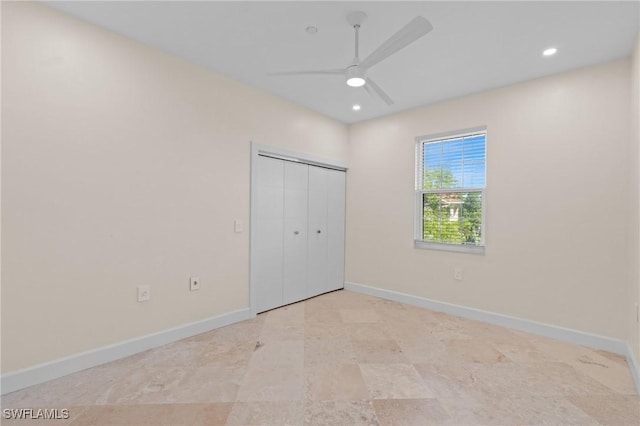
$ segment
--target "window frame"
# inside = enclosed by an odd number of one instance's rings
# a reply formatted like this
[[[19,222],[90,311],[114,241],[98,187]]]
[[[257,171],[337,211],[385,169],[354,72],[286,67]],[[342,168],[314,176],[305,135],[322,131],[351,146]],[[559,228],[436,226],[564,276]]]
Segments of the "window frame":
[[[479,254],[484,254],[487,246],[486,227],[486,192],[487,184],[486,180],[487,160],[487,126],[479,126],[471,128],[416,137],[415,176],[414,243],[414,248],[438,250]],[[423,150],[424,144],[458,138],[473,136],[483,134],[485,138],[484,163],[485,183],[484,187],[463,187],[428,189],[423,189],[424,173],[424,161]],[[453,192],[481,192],[481,225],[482,245],[473,245],[427,241],[423,239],[424,215],[424,209],[423,198],[424,194],[452,193]]]

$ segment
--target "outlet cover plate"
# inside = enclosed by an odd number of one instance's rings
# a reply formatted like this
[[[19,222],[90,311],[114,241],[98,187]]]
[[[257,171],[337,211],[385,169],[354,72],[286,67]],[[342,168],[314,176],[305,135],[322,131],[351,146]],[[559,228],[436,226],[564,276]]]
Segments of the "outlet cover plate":
[[[197,277],[190,277],[190,291],[195,291],[200,289],[200,279]]]
[[[457,280],[463,280],[463,272],[461,268],[455,268],[454,271],[454,279]]]
[[[151,296],[150,293],[150,285],[141,285],[137,287],[137,301],[140,302],[144,302],[149,301]]]

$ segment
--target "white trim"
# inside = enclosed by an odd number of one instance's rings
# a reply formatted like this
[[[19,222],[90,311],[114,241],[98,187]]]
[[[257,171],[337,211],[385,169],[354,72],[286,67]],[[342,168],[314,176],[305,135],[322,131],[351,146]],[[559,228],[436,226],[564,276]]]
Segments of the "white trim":
[[[626,348],[626,352],[620,355],[626,355],[627,362],[629,367],[637,389],[637,390],[640,395],[640,369],[637,362],[633,351],[630,345],[627,342]]]
[[[486,240],[486,190],[487,150],[487,126],[479,126],[457,131],[449,131],[430,135],[415,137],[416,145],[415,152],[416,158],[415,169],[416,173],[415,180],[414,221],[414,248],[421,249],[428,249],[479,254],[485,254]],[[427,241],[423,239],[424,217],[424,194],[444,194],[453,192],[481,192],[481,231],[482,245],[471,248],[462,244],[455,244],[456,248],[451,244]],[[484,134],[485,138],[484,174],[485,186],[479,187],[429,188],[424,188],[424,145],[429,143],[442,142],[452,139],[471,137]]]
[[[430,242],[423,240],[414,240],[414,248],[422,249],[437,250],[454,252],[485,255],[485,246],[480,246],[460,244],[450,244],[444,243]]]
[[[299,162],[307,164],[335,169],[344,171],[348,170],[344,162],[332,160],[312,155],[292,151],[273,146],[265,145],[251,142],[251,147],[252,157],[255,155],[262,155],[285,160]]]
[[[640,394],[640,371],[632,351],[628,343],[622,340],[553,325],[511,316],[425,298],[350,282],[345,282],[345,290],[351,291],[424,308],[482,322],[493,324],[537,335],[551,338],[596,349],[603,350],[625,356],[638,391]]]
[[[460,130],[448,131],[432,134],[415,137],[416,143],[426,143],[444,140],[447,139],[454,139],[458,137],[464,137],[482,134],[487,132],[487,126],[485,125],[469,128]]]
[[[257,254],[254,250],[256,246],[255,233],[251,231],[257,227],[256,206],[257,199],[258,177],[256,172],[258,165],[258,161],[259,155],[282,159],[286,161],[293,161],[337,170],[346,171],[348,166],[344,162],[292,151],[273,146],[265,145],[251,141],[251,173],[250,180],[251,184],[250,197],[250,276],[249,280],[250,284],[250,311],[252,316],[257,315],[257,303],[254,279],[256,275],[255,268],[253,260]]]
[[[250,310],[246,308],[175,327],[165,330],[73,355],[2,375],[0,389],[2,395],[93,367],[163,345],[229,325],[251,318]]]

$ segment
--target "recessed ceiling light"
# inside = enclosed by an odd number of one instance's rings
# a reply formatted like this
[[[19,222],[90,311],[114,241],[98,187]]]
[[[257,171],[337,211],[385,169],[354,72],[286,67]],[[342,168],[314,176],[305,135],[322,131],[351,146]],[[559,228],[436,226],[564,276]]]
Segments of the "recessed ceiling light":
[[[318,28],[314,26],[309,26],[306,28],[306,32],[309,34],[313,34],[312,35],[317,33],[318,32]]]
[[[546,56],[551,56],[557,53],[557,48],[553,47],[552,47],[543,51],[543,55]]]
[[[353,105],[352,109],[355,111],[359,111],[361,108],[361,106],[357,104]]]

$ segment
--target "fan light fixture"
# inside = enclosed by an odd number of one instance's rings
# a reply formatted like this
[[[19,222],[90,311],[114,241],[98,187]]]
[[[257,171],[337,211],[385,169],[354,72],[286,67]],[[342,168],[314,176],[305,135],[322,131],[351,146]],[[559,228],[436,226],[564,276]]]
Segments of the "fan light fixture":
[[[352,65],[346,69],[346,76],[347,78],[346,83],[351,87],[359,87],[364,86],[366,82],[364,77],[364,73],[358,65]]]
[[[365,84],[365,80],[363,78],[359,77],[352,77],[347,80],[347,85],[351,86],[352,87],[360,87],[364,85]]]

